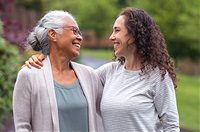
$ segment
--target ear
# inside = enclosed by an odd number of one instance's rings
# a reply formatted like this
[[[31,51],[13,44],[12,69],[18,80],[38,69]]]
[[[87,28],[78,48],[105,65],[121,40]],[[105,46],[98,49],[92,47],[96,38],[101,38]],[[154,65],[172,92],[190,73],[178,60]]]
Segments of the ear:
[[[51,29],[48,30],[48,34],[49,40],[50,40],[55,42],[56,40],[56,34],[55,30]]]

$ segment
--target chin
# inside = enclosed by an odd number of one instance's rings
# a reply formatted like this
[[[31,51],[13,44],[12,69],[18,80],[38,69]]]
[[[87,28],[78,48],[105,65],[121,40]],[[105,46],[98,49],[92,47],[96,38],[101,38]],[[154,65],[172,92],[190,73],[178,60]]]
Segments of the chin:
[[[79,54],[74,54],[72,58],[71,56],[72,59],[70,60],[74,60],[78,58],[79,56]]]
[[[116,51],[115,50],[114,54],[116,57],[120,57],[120,54]]]
[[[73,56],[74,54],[74,58],[77,58],[80,54],[80,52],[74,52]]]

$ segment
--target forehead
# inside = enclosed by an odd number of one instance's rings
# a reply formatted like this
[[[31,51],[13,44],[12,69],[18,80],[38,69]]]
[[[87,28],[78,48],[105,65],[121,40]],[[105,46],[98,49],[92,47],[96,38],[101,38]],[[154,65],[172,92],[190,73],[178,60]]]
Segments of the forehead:
[[[113,28],[118,27],[123,27],[125,24],[125,17],[126,16],[122,15],[118,17],[115,22],[113,26]]]

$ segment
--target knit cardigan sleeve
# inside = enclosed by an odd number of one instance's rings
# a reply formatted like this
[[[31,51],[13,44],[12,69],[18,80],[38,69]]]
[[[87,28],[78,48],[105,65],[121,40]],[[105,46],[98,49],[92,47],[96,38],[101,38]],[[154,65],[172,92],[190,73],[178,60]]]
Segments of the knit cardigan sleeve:
[[[27,132],[32,130],[31,123],[31,87],[30,82],[28,78],[28,72],[25,67],[19,71],[17,79],[14,87],[13,98],[13,110],[14,120],[15,128],[16,132],[22,132],[20,131]]]

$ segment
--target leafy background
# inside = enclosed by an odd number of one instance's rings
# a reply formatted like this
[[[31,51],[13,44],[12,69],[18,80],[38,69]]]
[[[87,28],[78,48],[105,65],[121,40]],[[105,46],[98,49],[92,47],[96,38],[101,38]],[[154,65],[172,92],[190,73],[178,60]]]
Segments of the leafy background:
[[[170,54],[173,58],[175,60],[179,79],[177,93],[177,100],[180,118],[180,123],[182,130],[193,131],[195,132],[200,131],[200,74],[200,8],[200,0],[139,0],[75,0],[71,1],[53,0],[0,0],[0,61],[0,131],[7,131],[6,127],[10,127],[9,123],[12,124],[12,93],[17,73],[23,63],[31,54],[35,53],[26,46],[25,39],[27,35],[41,16],[50,10],[61,9],[66,10],[73,14],[78,22],[79,25],[84,34],[89,34],[90,39],[95,40],[93,45],[88,49],[90,41],[84,41],[85,48],[81,51],[81,56],[92,56],[98,58],[102,58],[110,61],[112,57],[112,47],[107,40],[111,32],[113,22],[122,8],[129,6],[141,8],[147,11],[153,18],[160,27],[164,35],[168,45],[168,49]],[[87,40],[86,35],[83,39]]]

